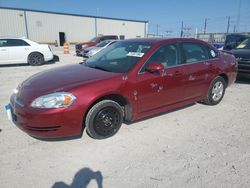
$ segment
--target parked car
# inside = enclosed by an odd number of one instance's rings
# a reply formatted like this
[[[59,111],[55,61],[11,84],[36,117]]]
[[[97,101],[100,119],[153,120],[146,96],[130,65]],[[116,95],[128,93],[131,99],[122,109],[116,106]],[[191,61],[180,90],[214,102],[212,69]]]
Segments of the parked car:
[[[236,34],[229,34],[226,36],[225,43],[223,49],[224,50],[231,50],[235,48],[242,42],[247,38],[249,37],[248,35],[240,34],[234,33]]]
[[[241,73],[245,73],[250,74],[250,37],[246,39],[234,49],[232,50],[231,51],[238,60],[238,72]]]
[[[77,56],[82,56],[82,52],[85,48],[97,45],[99,43],[102,41],[107,40],[117,40],[118,38],[118,36],[116,35],[102,35],[104,36],[95,37],[88,42],[80,43],[75,45],[75,51]]]
[[[6,107],[9,116],[18,127],[33,137],[42,138],[54,138],[81,135],[84,128],[91,137],[97,139],[107,138],[116,134],[123,122],[130,122],[185,106],[199,101],[209,105],[216,105],[222,100],[226,88],[235,82],[237,71],[237,61],[232,54],[221,52],[201,40],[179,38],[181,39],[135,39],[121,41],[109,46],[82,64],[77,64],[54,69],[34,75],[19,85],[11,97],[10,102]]]
[[[119,40],[106,40],[104,41],[103,41],[99,43],[95,46],[91,47],[89,47],[83,50],[82,56],[86,58],[92,57],[94,55],[103,49],[114,43],[118,41]]]
[[[1,37],[0,40],[0,64],[4,64],[23,63],[27,63],[31,65],[40,65],[44,63],[45,61],[49,61],[53,59],[53,54],[50,49],[48,45],[43,44],[39,44],[35,42],[28,39],[22,38],[18,38],[4,37],[6,38]]]

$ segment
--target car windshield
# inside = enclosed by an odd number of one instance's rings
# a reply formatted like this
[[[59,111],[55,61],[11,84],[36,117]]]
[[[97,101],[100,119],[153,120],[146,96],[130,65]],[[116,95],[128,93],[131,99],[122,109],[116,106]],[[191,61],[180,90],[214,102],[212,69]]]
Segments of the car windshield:
[[[235,48],[239,49],[250,49],[250,38],[248,38],[246,39]]]
[[[98,37],[95,37],[93,38],[88,42],[96,42],[97,38]]]
[[[117,73],[122,73],[129,72],[144,55],[151,47],[151,44],[143,42],[138,42],[122,41],[109,46],[95,55],[96,56],[93,56],[85,62],[85,65],[89,67]]]
[[[107,45],[110,41],[108,40],[104,40],[106,41],[103,41],[97,44],[96,47],[103,47]]]

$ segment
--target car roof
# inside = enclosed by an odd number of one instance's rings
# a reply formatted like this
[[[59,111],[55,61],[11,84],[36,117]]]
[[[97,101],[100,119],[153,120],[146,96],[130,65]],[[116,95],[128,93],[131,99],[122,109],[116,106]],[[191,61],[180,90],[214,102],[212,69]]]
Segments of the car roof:
[[[190,38],[137,38],[133,39],[127,39],[123,41],[139,42],[153,43],[153,44],[165,42],[197,42],[206,43],[203,41],[198,39]]]
[[[0,39],[28,39],[26,37],[22,37],[8,36],[0,36]]]

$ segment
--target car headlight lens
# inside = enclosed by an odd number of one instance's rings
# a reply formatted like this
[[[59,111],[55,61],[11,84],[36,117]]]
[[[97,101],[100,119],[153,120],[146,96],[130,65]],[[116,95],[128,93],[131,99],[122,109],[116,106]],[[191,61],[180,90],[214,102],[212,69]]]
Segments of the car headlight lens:
[[[65,92],[58,92],[54,93],[42,96],[37,98],[32,102],[31,106],[35,108],[47,108],[45,109],[54,108],[62,108],[69,107],[76,99],[76,98],[73,94]]]

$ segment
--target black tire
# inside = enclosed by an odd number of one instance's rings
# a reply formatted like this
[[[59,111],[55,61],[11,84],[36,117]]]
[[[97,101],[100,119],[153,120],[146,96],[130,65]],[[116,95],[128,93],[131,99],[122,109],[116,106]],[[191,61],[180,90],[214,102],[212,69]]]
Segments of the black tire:
[[[86,130],[89,136],[95,139],[104,139],[112,136],[116,134],[120,128],[123,122],[123,112],[122,108],[117,102],[110,100],[103,100],[94,105],[89,111],[86,117],[85,124]]]
[[[223,78],[219,76],[220,77],[216,77],[212,82],[209,88],[207,99],[205,99],[205,100],[201,102],[208,105],[216,105],[222,101],[220,100],[222,100],[225,93],[226,86],[226,82],[225,82],[224,78]]]
[[[44,57],[41,53],[35,52],[31,53],[28,57],[28,64],[33,65],[31,66],[35,66],[42,65],[44,62]]]

